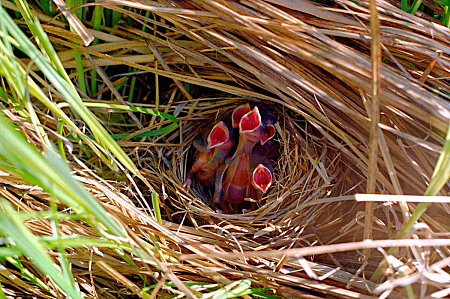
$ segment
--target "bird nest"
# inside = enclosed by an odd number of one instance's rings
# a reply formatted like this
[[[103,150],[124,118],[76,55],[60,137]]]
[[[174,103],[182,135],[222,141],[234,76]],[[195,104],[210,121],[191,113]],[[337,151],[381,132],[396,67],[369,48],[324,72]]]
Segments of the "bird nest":
[[[197,149],[193,145],[194,140],[204,135],[219,120],[225,115],[229,116],[234,109],[243,103],[249,102],[253,105],[268,105],[264,102],[233,98],[212,101],[207,99],[201,100],[196,113],[183,119],[180,132],[174,134],[183,141],[179,148],[167,148],[163,155],[166,162],[158,166],[160,173],[166,174],[161,180],[160,185],[164,187],[161,192],[165,193],[166,216],[174,222],[181,223],[180,230],[201,242],[202,246],[211,246],[222,252],[251,251],[297,248],[318,244],[331,244],[361,239],[363,229],[360,221],[364,205],[349,200],[351,194],[364,191],[365,180],[357,167],[344,156],[334,134],[324,131],[321,127],[282,105],[268,102],[270,106],[278,112],[275,140],[280,144],[280,156],[273,164],[275,180],[272,187],[256,210],[250,212],[234,214],[221,213],[219,205],[213,202],[213,191],[194,178],[191,190],[187,191],[183,183],[193,163]],[[329,266],[321,265],[322,269],[315,269],[323,274],[332,270],[331,266],[342,266],[333,255],[316,258]],[[345,263],[349,270],[357,271],[358,265],[358,253],[347,258]],[[268,260],[264,260],[268,269],[272,269]],[[303,269],[298,263],[294,268]],[[310,265],[317,268],[319,264]]]
[[[335,252],[304,260],[257,257],[257,251],[264,251],[303,248],[313,245],[329,245],[363,240],[365,204],[355,201],[354,194],[365,193],[367,182],[366,170],[361,167],[361,159],[347,148],[363,149],[367,146],[362,143],[346,147],[338,134],[323,127],[303,113],[276,102],[258,101],[243,98],[228,97],[217,99],[201,99],[191,115],[182,116],[180,130],[167,139],[180,139],[180,147],[160,149],[159,157],[164,157],[165,163],[160,163],[157,168],[163,175],[157,185],[164,187],[158,191],[164,195],[165,216],[172,222],[181,224],[177,229],[189,240],[198,242],[200,248],[209,248],[204,252],[256,252],[255,257],[237,263],[224,257],[221,262],[222,271],[228,272],[235,265],[232,272],[240,278],[261,273],[275,277],[284,284],[297,286],[339,296],[345,293],[351,297],[359,294],[345,289],[346,285],[361,293],[370,293],[377,286],[370,281],[358,279],[354,274],[360,270],[363,253],[349,246],[345,252]],[[280,145],[280,156],[274,163],[274,184],[256,210],[244,213],[227,214],[220,211],[220,206],[213,201],[213,191],[194,178],[191,190],[187,191],[183,184],[194,161],[197,150],[193,145],[195,139],[205,135],[217,121],[230,114],[237,106],[248,102],[254,105],[268,105],[277,111],[278,116],[275,139]],[[381,205],[374,206],[377,223],[373,233],[375,239],[387,239],[396,232],[395,226],[401,227],[402,209],[397,205]],[[366,273],[372,274],[384,256],[380,253],[373,251],[365,267]],[[321,275],[327,276],[333,273],[323,285],[300,279],[306,277],[319,279]],[[401,187],[414,191],[411,180],[405,179],[399,181]],[[445,219],[445,212],[437,206],[434,216]],[[381,164],[381,174],[388,175],[389,165]],[[332,291],[324,290],[329,283],[336,286]],[[431,226],[437,222],[425,215]],[[411,149],[405,149],[405,153],[412,154]],[[277,277],[279,272],[288,276]],[[388,122],[388,114],[382,119]],[[176,106],[185,103],[172,103]],[[290,290],[285,290],[286,297]]]
[[[265,196],[264,204],[260,204],[256,210],[242,214],[225,214],[220,211],[220,207],[212,201],[214,190],[209,189],[196,179],[190,192],[180,184],[176,184],[176,196],[170,198],[178,210],[185,212],[193,219],[192,223],[205,224],[219,223],[224,220],[220,226],[230,224],[237,224],[236,228],[240,231],[244,228],[249,234],[265,243],[269,240],[274,241],[281,232],[290,235],[292,230],[304,225],[314,223],[336,208],[329,207],[325,199],[342,195],[343,190],[349,190],[349,173],[353,171],[341,161],[341,156],[338,150],[308,122],[303,118],[298,116],[294,118],[292,114],[281,106],[272,108],[278,110],[279,119],[275,125],[276,131],[275,139],[280,145],[280,155],[272,164],[274,171],[274,185]],[[173,181],[181,182],[185,181],[185,175],[192,165],[197,150],[192,146],[193,140],[202,136],[211,128],[211,123],[215,123],[223,115],[230,115],[232,110],[241,102],[236,102],[226,107],[204,111],[201,119],[189,120],[183,124],[184,143],[173,156],[177,163],[177,170],[174,175]],[[272,225],[273,230],[267,228]],[[312,214],[315,220],[311,219]],[[316,201],[321,198],[321,202]]]

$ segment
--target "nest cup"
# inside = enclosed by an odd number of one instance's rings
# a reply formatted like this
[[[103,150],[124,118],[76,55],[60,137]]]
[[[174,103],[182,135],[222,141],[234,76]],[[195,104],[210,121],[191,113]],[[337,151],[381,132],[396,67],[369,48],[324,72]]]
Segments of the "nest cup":
[[[246,102],[235,102],[230,105],[205,111],[201,116],[183,123],[183,129],[185,141],[173,158],[177,168],[177,177],[170,180],[179,182],[176,186],[176,194],[169,199],[179,212],[185,214],[197,228],[208,223],[218,227],[224,227],[228,224],[234,224],[226,229],[237,238],[252,236],[258,245],[280,248],[289,244],[288,236],[295,238],[300,227],[315,235],[323,230],[323,238],[329,241],[343,232],[337,228],[342,228],[345,215],[344,210],[352,210],[352,208],[326,199],[339,196],[355,184],[349,177],[349,167],[342,161],[340,151],[325,139],[315,127],[304,118],[283,106],[271,103],[250,102],[251,105],[269,105],[278,112],[278,120],[275,126],[277,131],[274,139],[280,143],[280,156],[274,165],[274,183],[265,197],[265,203],[259,206],[257,210],[242,214],[225,214],[217,212],[219,205],[212,202],[213,194],[195,178],[189,193],[181,186],[193,163],[196,150],[192,144],[195,139],[201,136],[223,117],[231,116],[232,111],[239,105]],[[306,244],[317,241],[316,237],[312,237]],[[216,234],[218,229],[214,228],[211,233]]]

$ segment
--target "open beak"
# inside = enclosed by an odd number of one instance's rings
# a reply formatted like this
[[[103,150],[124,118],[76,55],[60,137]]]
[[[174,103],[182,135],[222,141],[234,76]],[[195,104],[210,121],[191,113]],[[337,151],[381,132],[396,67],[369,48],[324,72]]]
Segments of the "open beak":
[[[239,131],[240,135],[243,140],[244,146],[248,153],[251,153],[252,149],[257,142],[260,141],[261,135],[261,116],[257,107],[255,105],[254,109],[243,116],[239,124]]]
[[[266,193],[271,186],[273,181],[273,177],[272,173],[268,168],[261,164],[258,164],[258,165],[253,172],[252,177],[252,184],[256,189],[261,191],[264,195]]]
[[[271,125],[266,125],[263,129],[261,133],[261,143],[263,146],[266,142],[274,137],[276,132],[275,129],[274,125],[270,124]]]
[[[256,131],[260,129],[261,123],[261,115],[260,115],[258,107],[255,106],[254,109],[242,116],[241,120],[239,124],[240,133],[251,133]]]
[[[232,128],[238,128],[239,126],[240,121],[244,115],[251,111],[249,103],[247,103],[237,107],[233,112],[232,115]]]
[[[228,128],[226,125],[223,121],[219,121],[212,129],[207,138],[207,149],[211,149],[222,145],[227,141],[228,141],[230,137],[230,133]]]

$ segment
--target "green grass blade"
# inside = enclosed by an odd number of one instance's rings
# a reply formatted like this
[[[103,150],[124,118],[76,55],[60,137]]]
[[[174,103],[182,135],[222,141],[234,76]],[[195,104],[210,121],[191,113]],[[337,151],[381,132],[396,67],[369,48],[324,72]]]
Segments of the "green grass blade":
[[[152,206],[153,206],[156,219],[161,225],[162,223],[162,219],[160,210],[159,205],[159,198],[157,193],[156,192],[152,192],[151,196],[152,200]]]
[[[422,0],[414,0],[412,4],[409,12],[412,14],[415,14],[418,9],[422,3]]]
[[[4,258],[12,265],[17,268],[21,272],[21,276],[32,282],[40,287],[54,296],[57,296],[56,293],[45,284],[42,280],[37,277],[26,268],[21,262],[18,258],[19,254],[15,256],[8,257]],[[24,254],[21,251],[20,255]]]
[[[74,50],[76,65],[76,69],[78,76],[78,82],[80,90],[85,94],[87,94],[87,92],[84,73],[84,68],[82,64],[82,56],[80,51],[76,49]],[[71,8],[82,5],[83,4],[83,0],[67,0],[67,5],[68,3],[69,8]],[[82,20],[83,12],[83,8],[78,8],[73,11],[77,18],[81,20]],[[72,27],[71,25],[70,28],[72,32],[76,32]]]
[[[42,7],[46,13],[47,14],[52,17],[55,15],[53,4],[54,3],[50,0],[40,0],[39,2]]]
[[[49,250],[54,250],[61,246],[68,248],[82,248],[87,246],[91,246],[116,249],[119,248],[126,251],[136,253],[140,252],[141,249],[136,249],[132,248],[130,244],[123,242],[114,242],[104,239],[92,238],[88,237],[70,236],[60,236],[56,237],[50,236],[40,236],[35,238],[41,245],[44,249]],[[20,256],[24,254],[19,248],[0,248],[0,255],[4,257],[13,257]],[[23,216],[17,213],[17,217],[23,220]],[[154,247],[148,245],[151,250],[155,251]],[[167,255],[166,258],[171,259]],[[154,260],[151,257],[150,260]]]
[[[431,179],[429,184],[423,196],[433,196],[437,194],[448,181],[450,178],[450,125],[448,129],[443,148],[436,165]],[[423,202],[418,204],[414,212],[408,221],[404,226],[401,232],[397,235],[397,239],[403,238],[410,229],[420,218],[425,212],[430,204],[431,203]],[[371,278],[372,281],[378,278],[381,273],[381,262]],[[393,247],[388,250],[387,254],[390,255],[394,254],[398,249],[397,247]]]
[[[433,173],[432,177],[428,186],[424,194],[426,196],[433,196],[437,194],[448,181],[450,178],[450,126],[449,126],[442,151],[440,155]],[[412,226],[421,216],[426,210],[430,203],[419,203],[413,214],[397,238],[402,238],[409,230]]]
[[[130,90],[128,96],[127,101],[131,103],[133,102],[134,95],[136,82],[136,76],[133,76],[131,80],[130,86]],[[133,68],[132,71],[133,72],[134,72],[137,70]]]
[[[76,212],[85,213],[97,220],[105,226],[105,229],[119,236],[125,236],[121,228],[109,215],[103,208],[81,184],[72,177],[69,166],[50,148],[46,151],[45,156],[41,155],[6,119],[3,113],[0,112],[0,146],[0,160],[5,165],[10,164],[8,171],[15,173],[32,184],[39,186],[74,209]]]
[[[59,58],[50,41],[41,26],[37,18],[34,18],[28,5],[26,1],[21,0],[17,0],[16,4],[20,11],[25,21],[37,42],[42,52],[41,54],[46,56],[48,60],[65,80],[70,82],[70,79],[65,70]],[[5,12],[2,6],[2,12],[0,15],[4,16]],[[10,30],[14,27],[8,26],[8,30]],[[22,31],[18,26],[16,30]],[[29,47],[24,47],[24,52]],[[72,84],[73,91],[76,91]],[[35,57],[25,53],[30,57]],[[24,44],[18,43],[22,46]]]
[[[81,53],[80,51],[75,49],[74,51],[76,64],[76,70],[78,74],[78,82],[80,90],[85,94],[87,94],[87,90],[85,80],[84,72],[84,68],[82,64],[82,58]]]
[[[130,111],[144,113],[164,118],[169,120],[173,122],[173,123],[165,127],[141,133],[133,136],[133,138],[149,137],[154,136],[165,134],[174,130],[178,127],[177,119],[173,116],[169,114],[155,110],[146,108],[115,104],[97,103],[91,103],[85,102],[84,105],[90,108],[96,108],[115,109],[125,111]],[[123,134],[114,134],[110,136],[116,140],[125,138],[131,134],[125,133]],[[61,103],[57,105],[61,109],[69,106],[68,103]]]
[[[92,19],[91,21],[93,29],[99,31],[101,26],[101,22],[102,22],[104,8],[100,5],[96,5],[94,9]],[[91,71],[91,77],[92,75],[91,82],[91,94],[93,95],[97,93],[97,73],[94,67]],[[95,38],[92,44],[94,45],[98,44],[98,40],[99,39]]]
[[[30,77],[26,75],[21,65],[15,65],[15,68],[19,77],[11,76],[13,65],[5,56],[0,56],[0,74],[6,78],[11,88],[19,98],[23,93],[28,94],[28,92],[41,102],[59,118],[63,120],[63,124],[67,124],[74,133],[76,133],[76,139],[89,158],[90,156],[81,140],[82,139],[90,146],[99,157],[107,161],[106,157],[101,156],[103,155],[91,141],[91,140],[80,131],[66,114],[53,103],[43,92]],[[21,100],[14,100],[13,103],[14,107],[22,117],[29,119],[30,116],[22,105],[24,105]],[[26,82],[26,87],[27,91],[21,89],[18,82],[15,81],[21,81]],[[0,42],[0,50],[3,49],[1,41]]]
[[[444,6],[444,15],[442,19],[442,24],[448,28],[450,27],[450,12],[449,10],[450,2],[448,6]]]
[[[401,9],[406,12],[408,11],[408,0],[401,0]]]
[[[61,272],[57,270],[57,266],[46,252],[44,248],[37,242],[35,237],[27,227],[23,224],[21,219],[17,217],[14,209],[10,203],[5,200],[0,200],[0,230],[4,236],[12,239],[21,250],[37,267],[41,271],[47,275],[71,297],[77,299],[83,299],[79,292],[75,289],[71,282],[66,280],[63,276]]]
[[[60,138],[58,138],[57,141],[59,152],[63,160],[67,160],[67,159],[64,148],[64,143],[62,139]],[[57,130],[58,134],[62,136],[63,134],[63,123],[61,119],[58,120],[58,125]]]
[[[4,292],[3,293],[3,288],[1,282],[0,283],[0,299],[6,299],[6,296]]]
[[[250,294],[255,296],[258,297],[269,299],[280,299],[283,297],[280,297],[264,293],[260,292],[261,291],[258,291],[254,292],[250,293]]]
[[[176,129],[177,129],[178,125],[174,123],[160,129],[156,129],[149,131],[145,132],[132,136],[132,138],[136,138],[149,137],[157,136],[168,133]],[[125,133],[121,134],[112,134],[111,137],[116,140],[120,140],[125,138],[131,135],[132,134]]]
[[[65,279],[69,281],[74,285],[75,281],[73,277],[71,269],[71,265],[68,261],[65,254],[66,252],[65,247],[60,240],[61,235],[59,231],[59,218],[55,216],[54,217],[51,218],[51,225],[53,237],[55,237],[58,251],[58,255],[63,275],[64,275]],[[50,207],[54,213],[54,216],[58,211],[55,201],[50,201]]]
[[[4,258],[9,257],[13,257],[17,256],[22,255],[22,251],[21,251],[17,248],[12,248],[0,247],[0,257]]]
[[[91,112],[84,105],[79,96],[76,92],[71,82],[64,77],[51,65],[40,51],[29,41],[27,37],[20,29],[2,7],[0,7],[0,16],[7,29],[25,51],[28,56],[35,58],[35,62],[48,79],[67,101],[72,109],[84,120],[91,130],[95,138],[102,147],[109,150],[122,165],[138,177],[153,191],[154,189],[140,173],[132,161],[127,155],[108,133]],[[42,30],[42,28],[36,18],[33,23]],[[113,166],[116,164],[109,163],[110,167],[118,172],[118,168]],[[50,42],[47,46],[51,47]]]
[[[444,6],[450,6],[450,0],[434,0]]]
[[[113,27],[119,22],[120,22],[122,18],[122,14],[120,12],[113,10],[112,13],[112,23]],[[121,7],[123,6],[118,6]]]
[[[234,282],[229,285],[225,286],[218,294],[213,297],[216,299],[226,299],[240,297],[245,291],[249,289],[251,285],[251,281],[249,280],[243,280],[235,282]],[[233,287],[237,282],[238,284],[237,286],[233,288]]]
[[[15,90],[17,99],[14,101],[16,108],[21,108],[17,110],[21,116],[31,120],[36,124],[37,130],[36,130],[42,140],[48,145],[50,141],[40,124],[39,118],[38,118],[30,101],[30,96],[28,80],[17,80],[23,76],[23,72],[21,72],[21,67],[14,57],[11,40],[5,36],[1,36],[4,38],[0,42],[0,50],[1,56],[0,61],[2,69],[11,69],[11,71],[6,73],[5,76],[13,89]],[[1,27],[3,33],[5,29],[3,23]],[[28,70],[24,78],[28,78]],[[26,107],[24,109],[22,105]]]

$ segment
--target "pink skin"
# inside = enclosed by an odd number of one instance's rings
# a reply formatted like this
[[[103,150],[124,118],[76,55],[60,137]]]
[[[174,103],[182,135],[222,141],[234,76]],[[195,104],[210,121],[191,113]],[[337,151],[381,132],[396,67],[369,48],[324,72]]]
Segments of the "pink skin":
[[[197,151],[194,164],[191,169],[186,175],[186,180],[182,186],[189,191],[192,184],[192,177],[195,172],[199,180],[205,185],[210,188],[213,188],[215,182],[217,169],[222,165],[227,157],[229,152],[233,146],[234,142],[231,134],[231,130],[223,121],[219,121],[213,128],[207,138],[207,142],[206,149],[197,147],[198,151]]]
[[[251,190],[250,173],[251,169],[250,162],[250,154],[254,146],[260,140],[261,130],[261,117],[256,106],[254,109],[243,116],[239,123],[239,133],[240,137],[238,146],[235,155],[225,164],[218,169],[216,177],[216,191],[214,197],[214,201],[220,204],[225,213],[230,213],[229,203],[233,208],[233,213],[239,213],[245,198],[251,196]]]

